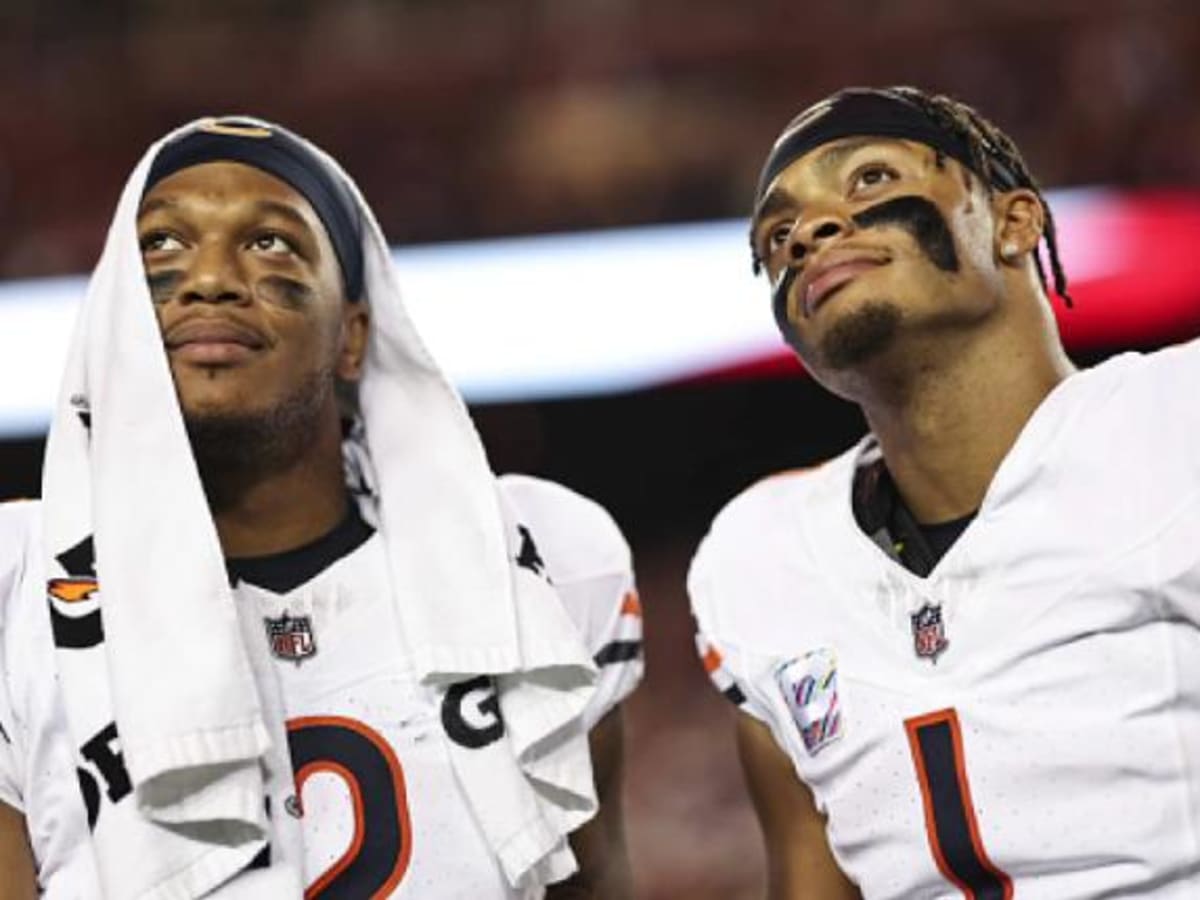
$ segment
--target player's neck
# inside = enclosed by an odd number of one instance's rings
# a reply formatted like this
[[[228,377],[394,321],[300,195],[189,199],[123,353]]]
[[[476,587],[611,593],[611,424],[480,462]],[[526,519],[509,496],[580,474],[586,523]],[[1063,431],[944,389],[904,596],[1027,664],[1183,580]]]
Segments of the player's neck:
[[[308,450],[287,466],[257,475],[254,479],[238,484],[235,491],[227,492],[220,505],[212,505],[213,518],[225,557],[257,557],[286,551],[310,543],[334,529],[345,515],[348,499],[344,480],[339,431],[326,428]]]
[[[1052,389],[1074,370],[1055,337],[1045,333],[1033,336],[1010,331],[996,339],[974,343],[959,355],[945,357],[936,365],[919,367],[899,390],[865,400],[861,405],[882,450],[888,469],[907,506],[919,523],[946,522],[977,511],[996,472],[1031,416]]]

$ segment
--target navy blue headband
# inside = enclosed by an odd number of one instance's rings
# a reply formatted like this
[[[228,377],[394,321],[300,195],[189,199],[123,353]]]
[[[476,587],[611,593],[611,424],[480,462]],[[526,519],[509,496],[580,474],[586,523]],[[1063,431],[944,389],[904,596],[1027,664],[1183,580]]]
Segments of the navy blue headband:
[[[898,91],[889,89],[851,88],[839,92],[809,108],[792,120],[774,145],[760,174],[755,195],[755,211],[771,184],[783,169],[800,157],[821,145],[846,137],[877,137],[906,139],[922,143],[960,162],[990,185],[1007,191],[1020,185],[1016,176],[1000,158],[998,149],[985,145],[986,172],[980,172],[966,138],[936,121],[921,106]]]
[[[363,288],[362,226],[358,205],[348,188],[300,138],[285,129],[253,120],[220,119],[210,121],[163,147],[156,156],[147,178],[144,193],[171,174],[192,166],[217,161],[239,162],[262,170],[283,180],[305,197],[324,226],[338,260],[347,300],[361,300]]]

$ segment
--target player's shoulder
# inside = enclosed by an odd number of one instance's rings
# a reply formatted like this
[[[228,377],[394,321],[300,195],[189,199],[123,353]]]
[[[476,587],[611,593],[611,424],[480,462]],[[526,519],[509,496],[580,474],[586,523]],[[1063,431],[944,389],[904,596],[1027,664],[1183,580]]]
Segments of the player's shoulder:
[[[1200,374],[1200,338],[1195,338],[1188,341],[1177,343],[1152,352],[1123,354],[1122,356],[1138,360],[1148,375],[1152,377],[1168,377],[1186,371]]]
[[[749,558],[773,553],[776,540],[790,541],[788,535],[805,520],[810,522],[828,514],[837,503],[849,503],[849,470],[860,449],[858,445],[844,454],[814,466],[789,470],[766,476],[743,490],[725,505],[714,518],[693,559],[693,569],[714,560],[728,557]]]
[[[0,541],[0,548],[7,546],[9,540],[16,539],[18,535],[28,535],[40,520],[42,504],[39,500],[26,499],[0,502]]]
[[[617,523],[605,508],[595,501],[556,482],[522,474],[510,473],[498,477],[497,482],[517,526],[525,528],[545,562],[552,580],[559,581],[590,577],[611,572],[621,572],[631,568],[631,551]]]
[[[804,583],[819,577],[820,565],[814,540],[837,540],[836,531],[852,519],[849,508],[854,468],[864,449],[862,441],[844,453],[818,466],[776,474],[758,481],[731,500],[715,518],[692,559],[686,579],[691,608],[699,626],[709,638],[727,637],[749,621],[772,619],[778,611],[777,604],[796,600],[788,586],[798,578]]]
[[[10,579],[21,566],[31,542],[35,537],[41,521],[41,502],[33,500],[0,502],[0,584],[4,583],[6,576]]]
[[[0,636],[5,636],[2,642],[6,647],[14,637],[24,638],[27,628],[45,607],[32,601],[29,592],[21,589],[27,578],[26,569],[36,557],[36,546],[40,537],[41,505],[38,501],[12,501],[0,503]],[[4,647],[0,647],[0,659],[7,655]]]
[[[1188,455],[1200,431],[1200,406],[1193,397],[1200,383],[1200,339],[1150,352],[1124,352],[1070,376],[1055,392],[1060,395],[1049,403],[1069,440],[1063,445],[1072,451],[1104,447],[1105,464],[1109,465],[1124,452],[1134,463],[1141,454],[1152,453],[1159,457],[1165,448],[1189,446]],[[1194,471],[1194,455],[1184,461],[1187,469]]]
[[[687,578],[688,595],[697,633],[697,648],[704,668],[717,689],[747,713],[771,723],[768,673],[780,654],[803,635],[781,623],[790,623],[798,605],[810,606],[795,588],[815,581],[817,553],[810,545],[811,535],[826,533],[849,516],[853,471],[864,449],[862,442],[845,453],[819,465],[770,475],[749,486],[726,504],[716,516],[692,559]],[[813,627],[817,616],[804,615],[805,632]]]
[[[787,470],[765,476],[741,491],[719,511],[712,524],[713,532],[754,529],[765,520],[777,518],[781,512],[801,503],[807,504],[820,503],[836,478],[837,458],[811,466]]]
[[[1126,399],[1132,403],[1140,402],[1149,391],[1165,400],[1164,394],[1178,394],[1190,400],[1195,388],[1196,379],[1200,379],[1200,338],[1149,352],[1130,351],[1115,355],[1100,363],[1082,371],[1080,381],[1089,381],[1093,388],[1093,393],[1107,399]]]

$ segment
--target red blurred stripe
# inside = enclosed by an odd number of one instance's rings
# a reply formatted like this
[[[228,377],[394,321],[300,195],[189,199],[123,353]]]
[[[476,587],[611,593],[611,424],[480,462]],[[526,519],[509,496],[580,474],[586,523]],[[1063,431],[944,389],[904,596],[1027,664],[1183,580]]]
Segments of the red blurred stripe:
[[[1200,334],[1200,194],[1158,192],[1124,196],[1100,206],[1075,225],[1120,247],[1126,264],[1109,277],[1080,282],[1072,291],[1076,301],[1075,309],[1064,309],[1056,303],[1059,324],[1069,350],[1095,350],[1168,343]]]

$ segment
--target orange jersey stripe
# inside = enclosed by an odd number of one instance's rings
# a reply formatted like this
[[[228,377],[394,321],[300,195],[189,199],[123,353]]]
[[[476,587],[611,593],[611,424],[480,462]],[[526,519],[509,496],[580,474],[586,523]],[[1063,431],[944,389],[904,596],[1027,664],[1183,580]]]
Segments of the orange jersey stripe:
[[[721,667],[722,661],[721,654],[712,646],[709,645],[702,659],[703,665],[706,673],[711,674]]]

